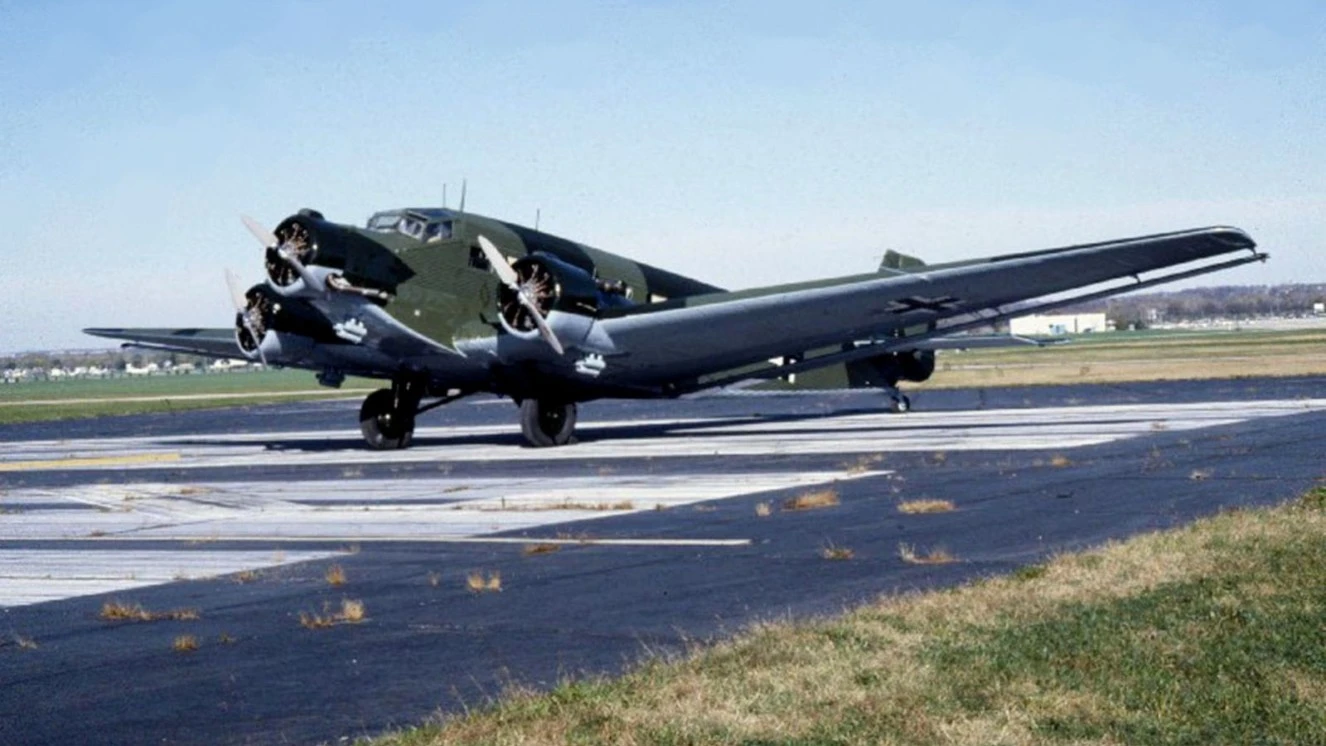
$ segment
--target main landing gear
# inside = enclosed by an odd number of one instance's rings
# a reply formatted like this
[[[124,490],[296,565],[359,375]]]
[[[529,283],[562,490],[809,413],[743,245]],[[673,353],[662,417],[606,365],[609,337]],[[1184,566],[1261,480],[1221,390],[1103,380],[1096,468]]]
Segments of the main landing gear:
[[[466,392],[457,393],[420,407],[424,386],[410,381],[395,381],[391,389],[381,389],[370,394],[362,404],[359,417],[361,432],[368,447],[375,450],[391,450],[408,448],[411,444],[417,415],[423,412],[464,396]],[[520,417],[522,432],[529,444],[535,447],[565,446],[572,441],[577,418],[576,403],[552,399],[530,399],[520,401]]]
[[[522,433],[531,446],[538,447],[560,446],[568,444],[572,439],[577,417],[577,408],[575,403],[566,403],[552,400],[526,399],[520,403]]]
[[[375,391],[366,398],[361,407],[359,418],[361,431],[368,446],[375,450],[390,450],[407,448],[411,444],[420,398],[413,387],[406,384],[394,384],[392,388]]]

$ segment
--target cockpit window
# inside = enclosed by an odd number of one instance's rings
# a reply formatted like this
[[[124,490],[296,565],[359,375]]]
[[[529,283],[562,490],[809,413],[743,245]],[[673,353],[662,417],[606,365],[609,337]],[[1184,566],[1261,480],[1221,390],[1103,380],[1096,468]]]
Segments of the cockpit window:
[[[448,220],[434,222],[429,224],[425,230],[425,241],[430,242],[434,242],[446,240],[451,238],[453,234],[452,227],[452,221]]]
[[[426,242],[436,242],[450,239],[454,235],[452,215],[448,210],[431,208],[423,210],[390,211],[377,213],[370,217],[366,225],[369,230],[384,232],[396,232],[411,238]]]
[[[423,221],[412,216],[405,216],[399,222],[396,227],[399,232],[412,238],[418,239],[422,239],[425,225]]]
[[[395,230],[402,217],[401,213],[390,212],[386,213],[378,213],[370,217],[367,226],[369,230],[384,231],[390,231]]]

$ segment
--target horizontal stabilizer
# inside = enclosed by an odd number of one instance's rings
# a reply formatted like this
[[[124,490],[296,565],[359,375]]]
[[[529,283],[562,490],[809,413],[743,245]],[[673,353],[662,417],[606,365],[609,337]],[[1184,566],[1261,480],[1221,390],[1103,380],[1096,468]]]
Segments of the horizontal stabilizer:
[[[952,350],[1000,348],[1026,346],[1042,347],[1066,343],[1068,339],[1037,339],[1013,335],[949,335],[920,340],[911,345],[901,344],[893,349],[898,350]]]

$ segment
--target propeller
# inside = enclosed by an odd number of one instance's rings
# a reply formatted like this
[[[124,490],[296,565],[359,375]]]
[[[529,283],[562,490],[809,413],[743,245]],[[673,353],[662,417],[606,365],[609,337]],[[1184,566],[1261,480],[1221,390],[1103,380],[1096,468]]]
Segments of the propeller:
[[[273,250],[283,260],[290,265],[304,282],[306,287],[317,292],[325,292],[326,286],[316,278],[298,258],[288,244],[280,241],[276,235],[252,218],[246,215],[241,215],[241,219],[246,227],[265,247]]]
[[[239,315],[240,322],[252,337],[257,351],[263,365],[267,368],[267,361],[262,349],[262,335],[250,314],[247,299],[241,289],[239,278],[230,270],[226,269],[226,280],[232,300]]]
[[[564,347],[547,322],[527,287],[521,283],[517,274],[493,243],[481,234],[478,238],[479,246],[490,266],[501,282],[513,291],[519,301],[529,313],[541,336],[558,355],[564,354]]]

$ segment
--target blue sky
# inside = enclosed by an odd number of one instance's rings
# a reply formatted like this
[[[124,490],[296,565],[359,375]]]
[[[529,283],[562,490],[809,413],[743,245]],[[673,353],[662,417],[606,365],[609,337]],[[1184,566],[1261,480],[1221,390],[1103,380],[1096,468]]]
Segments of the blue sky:
[[[727,286],[744,287],[871,270],[886,247],[941,261],[1218,223],[1243,226],[1274,256],[1270,263],[1212,276],[1205,283],[1326,282],[1326,10],[1318,3],[698,3],[0,2],[0,279],[0,351],[98,346],[77,331],[92,325],[229,326],[224,267],[258,281],[261,251],[237,219],[244,212],[271,224],[302,206],[316,207],[337,221],[360,222],[376,208],[440,203],[444,182],[454,205],[462,176],[469,179],[469,210],[526,223],[541,209],[543,229]]]

